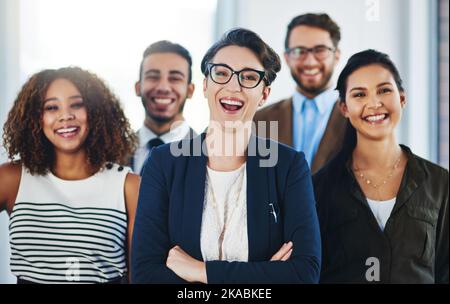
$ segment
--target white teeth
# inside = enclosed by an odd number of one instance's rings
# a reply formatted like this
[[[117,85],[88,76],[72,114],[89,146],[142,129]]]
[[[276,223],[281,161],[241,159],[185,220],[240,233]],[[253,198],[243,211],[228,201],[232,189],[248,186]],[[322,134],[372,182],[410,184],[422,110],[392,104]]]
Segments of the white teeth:
[[[220,102],[224,104],[232,105],[241,106],[243,105],[243,102],[235,100],[223,99],[221,99]]]
[[[157,103],[166,105],[171,103],[172,101],[172,99],[168,98],[154,98],[154,101]]]
[[[64,133],[68,133],[73,132],[77,130],[77,127],[69,127],[71,128],[66,128],[58,129],[56,132],[60,134]]]
[[[303,70],[303,72],[304,74],[309,75],[314,75],[319,73],[319,69],[315,68],[317,69]]]
[[[373,122],[383,120],[386,116],[386,114],[381,114],[379,115],[375,115],[366,117],[365,119],[368,121]]]

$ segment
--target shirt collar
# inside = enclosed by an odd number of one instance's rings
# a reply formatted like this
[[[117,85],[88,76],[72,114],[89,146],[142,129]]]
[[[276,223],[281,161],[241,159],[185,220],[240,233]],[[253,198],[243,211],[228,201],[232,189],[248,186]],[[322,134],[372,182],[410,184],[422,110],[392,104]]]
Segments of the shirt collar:
[[[316,107],[321,115],[327,112],[331,108],[333,107],[338,98],[338,92],[335,90],[330,88],[330,89],[324,91],[315,97],[313,98],[315,102]],[[308,98],[303,95],[300,92],[296,91],[293,96],[293,108],[296,113],[300,113],[302,108],[303,108],[303,104]]]
[[[159,137],[164,143],[168,143],[181,140],[186,137],[190,129],[186,121],[179,121],[172,123],[178,125],[172,128],[169,132],[165,133]],[[138,135],[139,139],[139,147],[146,147],[148,141],[157,137],[158,137],[154,132],[144,125],[143,127],[139,129]]]

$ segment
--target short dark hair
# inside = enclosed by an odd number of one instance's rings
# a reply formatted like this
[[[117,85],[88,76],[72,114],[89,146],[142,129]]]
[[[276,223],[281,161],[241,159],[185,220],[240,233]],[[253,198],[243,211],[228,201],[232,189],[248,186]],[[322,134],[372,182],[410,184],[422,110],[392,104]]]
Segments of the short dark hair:
[[[269,85],[276,79],[276,73],[280,71],[281,67],[280,59],[277,53],[268,45],[254,32],[243,28],[235,28],[225,33],[222,38],[210,47],[204,56],[201,62],[201,70],[204,75],[208,77],[208,65],[219,50],[225,47],[234,45],[247,48],[254,52],[265,69],[265,84]]]
[[[345,98],[347,87],[347,80],[350,75],[356,70],[362,67],[374,64],[380,65],[390,71],[394,79],[398,89],[402,92],[404,91],[403,82],[397,68],[388,55],[384,53],[371,49],[367,49],[369,50],[362,51],[351,56],[343,69],[340,74],[338,78],[336,89],[339,93],[340,101],[345,103]]]
[[[144,52],[140,65],[139,80],[141,80],[143,69],[143,62],[147,56],[157,53],[174,53],[179,55],[185,59],[188,63],[189,68],[188,69],[188,83],[191,83],[192,79],[192,59],[190,54],[188,50],[179,44],[171,42],[167,40],[162,40],[154,43],[147,47]]]
[[[331,39],[336,49],[341,38],[340,27],[330,18],[328,14],[324,13],[320,14],[308,13],[296,17],[291,20],[287,27],[287,33],[285,39],[285,49],[287,50],[289,47],[289,40],[292,30],[296,27],[301,25],[315,27],[322,29],[326,31],[330,34]]]

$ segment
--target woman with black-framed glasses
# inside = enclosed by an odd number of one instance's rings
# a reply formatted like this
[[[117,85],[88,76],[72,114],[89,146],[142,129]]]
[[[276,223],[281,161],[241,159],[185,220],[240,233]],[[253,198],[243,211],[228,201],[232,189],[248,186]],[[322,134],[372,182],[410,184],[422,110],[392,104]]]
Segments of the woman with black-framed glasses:
[[[279,56],[253,32],[243,29],[236,29],[229,32],[208,50],[202,61],[201,67],[204,75],[203,91],[210,107],[210,122],[206,132],[197,138],[159,147],[154,149],[144,168],[133,240],[132,261],[132,283],[175,283],[192,282],[215,283],[318,283],[321,260],[320,236],[310,172],[303,153],[268,139],[259,138],[251,134],[253,119],[257,108],[266,101],[270,93],[271,85],[280,69]],[[174,156],[181,146],[190,153]]]

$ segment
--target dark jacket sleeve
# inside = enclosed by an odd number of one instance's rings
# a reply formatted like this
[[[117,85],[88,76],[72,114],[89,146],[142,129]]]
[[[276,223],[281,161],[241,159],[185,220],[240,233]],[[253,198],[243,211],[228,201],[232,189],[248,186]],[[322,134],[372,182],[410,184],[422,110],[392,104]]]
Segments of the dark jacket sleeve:
[[[186,283],[166,266],[167,255],[171,247],[168,230],[168,217],[169,201],[167,185],[165,181],[158,148],[153,150],[151,155],[146,162],[143,172],[140,188],[132,241],[131,264],[132,283]]]
[[[284,197],[284,227],[285,239],[292,240],[294,249],[291,258],[287,261],[239,262],[213,261],[206,262],[206,266],[208,283],[311,283],[315,283],[319,281],[321,258],[321,247],[319,226],[316,211],[310,172],[302,153],[296,153],[287,176],[287,182]]]
[[[437,227],[436,244],[435,276],[435,283],[449,283],[449,205],[448,207],[449,202],[448,181],[449,183],[448,175],[448,171],[445,171],[445,178],[443,178],[446,191],[446,193],[440,209]]]

